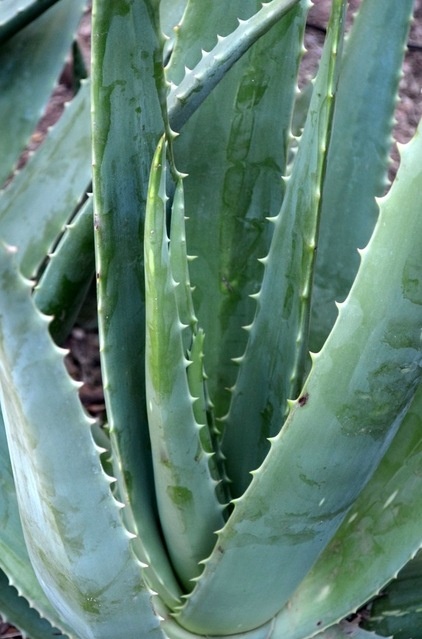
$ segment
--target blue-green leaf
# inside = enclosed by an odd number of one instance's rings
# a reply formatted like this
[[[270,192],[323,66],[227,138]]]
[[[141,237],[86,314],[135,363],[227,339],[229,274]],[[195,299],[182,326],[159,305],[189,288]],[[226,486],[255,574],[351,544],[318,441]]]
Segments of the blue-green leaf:
[[[63,623],[47,599],[38,582],[30,561],[21,525],[15,486],[3,418],[0,411],[0,483],[2,490],[2,497],[0,503],[0,577],[2,584],[0,588],[0,614],[5,614],[16,623],[22,613],[22,622],[26,622],[27,613],[31,619],[32,614],[25,611],[29,608],[28,601],[37,606],[37,611],[34,615],[34,622],[38,624],[41,615],[53,624],[60,625],[63,629]],[[44,621],[40,626],[45,628],[49,625]],[[66,626],[66,632],[71,630]],[[20,597],[16,596],[18,590]]]
[[[296,4],[300,0],[274,0],[270,2],[263,4],[261,9],[247,20],[240,22],[238,28],[225,38],[221,38],[212,50],[208,53],[204,52],[201,60],[191,72],[188,71],[182,81],[172,89],[168,97],[168,108],[170,124],[174,130],[179,131],[182,127],[228,71],[260,37],[267,33],[274,24]]]
[[[322,196],[321,225],[318,246],[313,295],[310,346],[312,351],[319,351],[334,323],[337,313],[335,302],[343,302],[349,291],[359,266],[358,250],[366,245],[373,230],[378,212],[374,196],[381,196],[385,189],[394,112],[400,74],[413,4],[413,0],[402,0],[398,2],[386,2],[382,0],[364,0],[345,45],[337,93],[332,135]]]
[[[104,390],[115,466],[114,473],[118,480],[120,493],[126,505],[127,526],[141,539],[136,548],[139,556],[149,567],[146,572],[152,587],[172,606],[178,601],[179,589],[163,545],[158,525],[145,400],[145,305],[143,251],[144,220],[150,168],[156,147],[165,127],[163,111],[164,83],[159,71],[162,67],[162,40],[157,31],[155,3],[144,0],[116,0],[111,3],[98,1],[93,4],[93,31],[99,35],[94,39],[92,52],[93,164],[94,219],[99,309],[99,328]]]
[[[42,146],[4,191],[0,193],[0,237],[6,242],[19,248],[17,256],[22,271],[26,277],[33,277],[45,259],[47,253],[52,250],[58,236],[72,216],[91,179],[91,151],[89,83],[85,83],[75,97],[67,106],[58,123],[50,131]]]
[[[121,507],[112,496],[110,483],[101,466],[98,449],[92,438],[89,419],[84,412],[77,395],[77,384],[68,378],[63,359],[63,352],[54,345],[48,332],[48,323],[33,304],[30,284],[18,272],[14,249],[2,247],[0,258],[1,285],[0,290],[0,394],[22,525],[30,558],[39,582],[57,613],[80,639],[105,638],[118,633],[157,638],[161,637],[158,619],[152,606],[151,593],[142,579],[142,569],[131,548],[131,535],[122,524]]]
[[[277,434],[286,416],[288,399],[297,397],[304,379],[313,271],[318,234],[321,192],[324,175],[326,154],[329,144],[339,60],[341,56],[342,32],[342,17],[338,17],[330,25],[305,127],[291,174],[287,181],[283,204],[275,222],[274,232],[268,256],[264,260],[265,271],[260,292],[255,296],[257,308],[254,320],[248,328],[249,336],[245,353],[239,360],[239,373],[233,389],[229,411],[224,423],[223,452],[227,458],[226,465],[234,496],[241,496],[251,479],[250,472],[260,465],[269,449],[268,438]]]
[[[204,449],[200,434],[201,428],[207,428],[206,424],[197,424],[193,407],[195,399],[190,393],[187,372],[188,362],[186,358],[182,334],[184,327],[179,318],[176,290],[177,285],[171,272],[166,225],[166,146],[163,140],[158,147],[151,173],[145,228],[146,327],[146,379],[148,415],[155,477],[155,485],[161,524],[171,559],[182,583],[189,589],[191,580],[201,573],[200,561],[209,554],[215,542],[215,531],[223,526],[222,507],[218,502],[216,494],[216,482],[212,479],[210,471],[210,452]],[[171,242],[178,243],[179,237],[173,237]]]
[[[57,2],[57,0],[2,0],[0,7],[0,43],[2,43],[11,37],[44,12],[51,6]]]
[[[93,200],[89,198],[75,217],[66,228],[62,237],[50,258],[34,291],[34,300],[39,309],[45,314],[53,317],[49,330],[57,344],[61,344],[68,335],[73,326],[79,311],[85,299],[94,276],[95,269],[93,229]]]
[[[84,0],[61,0],[10,40],[0,46],[0,137],[2,141],[2,151],[0,155],[0,187],[15,168],[19,157],[43,112],[68,54],[75,32],[85,4]]]
[[[58,639],[65,636],[58,629],[53,627],[46,619],[42,618],[37,610],[29,605],[28,601],[22,596],[18,595],[17,590],[10,585],[6,576],[1,570],[0,573],[0,612],[3,623],[5,620],[20,630],[24,636],[31,637],[31,639]]]
[[[296,86],[296,78],[308,5],[306,0],[297,4],[239,60],[184,127],[175,144],[176,165],[189,174],[184,181],[187,221],[187,244],[189,253],[199,257],[190,264],[191,280],[195,288],[193,295],[199,322],[206,335],[204,365],[208,378],[209,392],[218,418],[226,414],[230,396],[229,389],[234,383],[239,368],[231,359],[243,354],[248,334],[240,328],[252,321],[256,303],[248,297],[259,289],[264,267],[257,260],[268,253],[272,227],[265,218],[279,212],[284,188],[280,178],[285,171],[292,105]],[[200,53],[191,41],[191,33],[200,33],[199,42],[212,45],[218,34],[236,23],[237,14],[243,16],[260,7],[258,2],[241,0],[227,4],[216,3],[211,0],[205,4],[193,2],[180,27],[180,48],[184,37],[188,40],[181,59],[196,60]],[[180,72],[177,64],[172,73]],[[276,126],[273,116],[277,112]]]
[[[422,556],[420,551],[417,556],[409,562],[392,582],[385,588],[377,599],[371,605],[369,618],[365,623],[366,628],[386,636],[390,635],[397,639],[422,639]]]
[[[381,216],[368,246],[362,253],[362,264],[347,300],[340,308],[339,317],[321,353],[313,358],[313,366],[301,395],[292,406],[284,427],[272,441],[271,449],[245,493],[235,501],[235,509],[219,535],[218,542],[197,585],[179,614],[180,623],[196,632],[235,632],[264,622],[282,608],[311,568],[344,519],[348,511],[370,478],[392,441],[422,379],[421,352],[422,299],[420,238],[422,234],[421,198],[422,172],[422,136],[419,130],[412,142],[402,149],[401,166],[393,188],[381,204]],[[218,618],[210,612],[219,609]]]
[[[279,639],[301,639],[314,631],[317,621],[322,629],[359,608],[381,591],[392,575],[396,574],[420,546],[420,538],[422,503],[422,388],[420,385],[398,432],[372,478],[354,503],[343,523],[310,572],[300,585],[286,606],[278,613],[274,626],[274,636]]]

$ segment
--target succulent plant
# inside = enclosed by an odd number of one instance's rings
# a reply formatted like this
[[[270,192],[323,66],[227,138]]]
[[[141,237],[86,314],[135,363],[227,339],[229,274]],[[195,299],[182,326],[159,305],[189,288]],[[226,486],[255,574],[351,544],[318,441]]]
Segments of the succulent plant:
[[[346,0],[334,0],[317,76],[299,92],[297,86],[309,1],[115,0],[93,0],[92,68],[55,127],[21,170],[13,172],[70,48],[84,4],[73,0],[4,2],[0,8],[0,105],[2,137],[0,219],[0,392],[2,417],[0,433],[0,613],[29,637],[190,639],[231,635],[248,639],[362,639],[392,635],[399,639],[421,637],[422,376],[422,141],[420,125],[411,142],[400,148],[400,166],[392,185],[386,181],[397,91],[413,1],[364,0],[345,39]],[[94,275],[107,424],[100,425],[87,415],[65,366],[63,344],[90,292]]]

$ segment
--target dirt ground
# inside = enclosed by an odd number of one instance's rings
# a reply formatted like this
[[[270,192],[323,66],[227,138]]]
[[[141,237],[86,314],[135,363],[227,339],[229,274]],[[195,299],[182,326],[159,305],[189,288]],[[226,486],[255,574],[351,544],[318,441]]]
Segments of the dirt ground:
[[[394,137],[401,143],[407,142],[413,135],[422,113],[422,0],[415,0],[415,18],[410,31],[403,75],[400,85],[400,97],[397,111]],[[95,327],[89,328],[75,327],[66,344],[70,351],[67,360],[68,368],[72,376],[84,382],[80,392],[82,400],[88,411],[99,420],[103,419],[105,410],[99,365],[98,336]],[[309,15],[305,44],[307,50],[302,63],[302,78],[308,78],[313,75],[321,52],[331,0],[315,0],[315,4]],[[22,157],[22,165],[25,161],[29,150],[33,150],[42,142],[48,128],[60,117],[64,102],[72,98],[72,74],[70,65],[67,65],[54,92],[45,114],[31,140],[26,153]],[[90,44],[90,8],[87,8],[78,33],[78,38],[87,66],[89,66]],[[0,639],[22,637],[16,629],[0,620]],[[352,20],[352,13],[360,3],[360,0],[350,0],[351,10],[349,20]],[[392,148],[393,173],[398,161],[397,150]]]

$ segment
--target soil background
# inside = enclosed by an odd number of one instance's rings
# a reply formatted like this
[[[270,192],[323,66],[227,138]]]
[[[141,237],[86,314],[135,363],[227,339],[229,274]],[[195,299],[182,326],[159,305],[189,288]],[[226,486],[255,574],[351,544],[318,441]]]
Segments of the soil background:
[[[422,113],[422,0],[414,0],[414,20],[411,27],[400,86],[394,136],[398,142],[405,143],[412,137]],[[74,328],[66,344],[69,351],[67,363],[70,374],[84,383],[80,391],[81,399],[89,413],[100,421],[104,420],[105,408],[102,390],[99,360],[98,337],[96,327],[85,324]],[[301,85],[313,76],[317,67],[321,52],[331,4],[331,0],[315,0],[315,4],[310,11],[305,40],[306,53],[303,58],[301,68]],[[20,161],[20,167],[24,164],[30,152],[35,150],[43,140],[49,127],[57,121],[63,110],[65,102],[73,97],[73,73],[70,61],[65,67],[43,117]],[[77,37],[87,68],[89,68],[90,56],[91,11],[88,5],[80,25]],[[22,638],[20,633],[12,626],[0,620],[0,639]],[[398,163],[398,154],[395,144],[392,144],[390,177],[394,176]],[[350,25],[353,19],[353,13],[359,6],[361,0],[349,0],[350,8],[348,20]]]

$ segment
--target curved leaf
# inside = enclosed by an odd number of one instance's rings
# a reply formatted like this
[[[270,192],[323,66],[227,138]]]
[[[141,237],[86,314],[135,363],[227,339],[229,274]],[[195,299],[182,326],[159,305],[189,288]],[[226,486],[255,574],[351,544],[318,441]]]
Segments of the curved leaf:
[[[413,0],[387,3],[382,0],[363,0],[345,45],[345,51],[341,66],[331,140],[322,196],[321,224],[318,245],[313,295],[310,346],[312,351],[319,351],[334,323],[337,313],[335,302],[341,302],[346,298],[359,267],[358,249],[366,245],[374,228],[378,213],[374,197],[381,196],[385,189],[394,112],[400,74],[413,4]]]
[[[345,621],[311,637],[315,639],[387,639],[387,638],[365,630],[359,627],[357,623],[353,622],[349,623]]]
[[[422,557],[419,552],[416,557],[409,562],[398,575],[396,579],[384,589],[381,595],[371,604],[369,620],[365,622],[365,627],[383,635],[390,635],[397,639],[422,639],[422,607],[421,603],[422,581]]]
[[[51,6],[57,2],[57,0],[2,0],[0,7],[0,43],[4,42],[31,22],[44,12]]]
[[[45,619],[41,617],[37,611],[21,596],[19,596],[15,588],[9,585],[8,579],[4,573],[0,571],[0,610],[2,621],[6,621],[18,628],[23,633],[33,639],[57,639],[64,636]]]
[[[143,249],[144,220],[149,174],[154,153],[165,126],[162,110],[162,103],[165,90],[162,76],[162,42],[157,33],[156,14],[149,0],[117,0],[110,3],[98,0],[93,6],[93,31],[99,35],[94,39],[92,52],[93,158],[94,226],[99,309],[99,330],[104,390],[114,461],[114,473],[118,480],[120,493],[126,505],[127,526],[140,538],[136,548],[140,559],[149,565],[146,574],[154,590],[159,592],[170,606],[177,602],[180,590],[167,556],[158,526],[145,399],[145,303]]]
[[[10,40],[0,46],[0,137],[2,141],[2,152],[0,156],[0,186],[4,183],[15,167],[19,156],[36,126],[49,99],[55,83],[63,67],[85,4],[84,0],[61,0]]]
[[[278,614],[274,624],[274,639],[300,639],[314,633],[318,623],[320,628],[328,626],[359,608],[377,594],[419,548],[420,542],[422,499],[422,386],[420,386],[398,432],[373,476],[355,502],[343,523],[310,572],[305,578],[284,608]]]
[[[190,264],[191,280],[195,287],[193,294],[198,320],[206,335],[204,365],[208,378],[208,389],[218,418],[226,414],[230,397],[229,389],[234,384],[238,369],[232,358],[240,356],[245,349],[248,334],[240,328],[252,321],[256,305],[249,295],[256,292],[262,280],[263,267],[257,260],[267,254],[273,228],[265,218],[279,212],[283,194],[283,185],[280,177],[285,171],[291,114],[308,4],[305,0],[297,4],[239,60],[184,127],[175,144],[176,163],[188,175],[184,181],[187,221],[186,228],[189,253],[199,257]],[[215,3],[211,0],[204,8],[202,3],[192,2],[191,12],[185,15],[180,32],[200,33],[199,41],[212,42],[220,32],[233,22],[240,13],[257,9],[258,2]],[[185,53],[187,61],[199,54],[193,45]],[[210,20],[202,18],[208,10],[217,26]],[[272,117],[277,112],[276,125]]]
[[[123,526],[119,506],[110,492],[110,480],[103,472],[98,451],[90,432],[90,421],[85,414],[77,396],[76,384],[70,380],[65,369],[62,352],[53,343],[48,333],[47,319],[34,307],[29,285],[18,273],[13,249],[9,247],[0,253],[0,393],[22,525],[29,554],[39,582],[58,614],[80,639],[99,639],[122,633],[130,636],[161,637],[158,619],[151,604],[151,594],[143,582],[141,568],[130,547],[131,536]]]
[[[17,174],[12,182],[0,195],[0,236],[2,240],[19,248],[18,258],[24,276],[33,277],[45,259],[46,255],[52,248],[62,230],[73,214],[91,179],[90,138],[90,118],[89,83],[85,83],[72,101],[68,103],[62,116],[56,125],[50,131],[40,149],[30,159],[24,169]]]
[[[3,418],[0,411],[0,484],[1,488],[0,513],[0,578],[1,582],[0,591],[0,611],[16,624],[22,613],[22,623],[26,621],[27,614],[30,620],[33,615],[35,626],[39,625],[41,615],[52,623],[63,628],[63,623],[47,599],[38,582],[30,561],[21,525],[15,486]],[[26,612],[29,608],[28,602],[37,607],[37,613]],[[48,622],[41,622],[41,628],[48,628]],[[66,631],[71,632],[67,626]]]
[[[75,217],[67,227],[58,245],[55,249],[34,291],[34,300],[38,308],[46,315],[54,316],[50,326],[50,332],[57,344],[61,344],[68,335],[87,294],[94,276],[95,270],[93,227],[93,203],[90,197]]]
[[[339,527],[349,509],[373,473],[397,431],[422,377],[420,333],[422,322],[421,250],[422,221],[420,192],[422,181],[422,136],[419,130],[412,142],[402,149],[401,166],[393,188],[382,203],[382,211],[371,242],[362,253],[362,264],[347,300],[340,308],[339,317],[321,353],[313,358],[313,367],[300,397],[292,406],[283,429],[272,441],[271,449],[243,496],[235,501],[235,508],[224,529],[196,587],[178,616],[182,625],[197,632],[233,632],[257,626],[278,612],[291,596]],[[218,619],[210,611],[220,610]]]
[[[208,426],[196,422],[193,406],[195,398],[191,396],[188,383],[187,366],[182,334],[183,329],[177,306],[176,284],[171,273],[166,226],[166,146],[163,140],[158,147],[153,163],[149,189],[145,226],[146,335],[146,382],[148,415],[155,477],[155,486],[161,523],[171,559],[182,583],[189,588],[189,582],[201,572],[200,561],[209,554],[215,542],[215,531],[223,525],[222,507],[218,502],[216,494],[216,483],[210,475],[210,453],[203,448],[199,430]],[[174,237],[172,242],[178,242],[180,238]]]
[[[288,179],[280,213],[274,220],[274,232],[268,256],[263,260],[265,269],[260,292],[254,296],[258,307],[252,323],[248,328],[249,337],[245,353],[238,359],[239,371],[232,393],[230,408],[224,423],[223,450],[234,496],[241,496],[251,480],[250,472],[260,465],[269,449],[268,438],[277,434],[286,416],[288,399],[297,397],[304,378],[313,272],[318,234],[320,210],[320,198],[327,152],[329,145],[339,60],[341,56],[343,26],[341,13],[337,8],[330,25],[305,127],[291,174]]]
[[[180,84],[172,89],[168,97],[168,109],[170,125],[175,131],[179,131],[182,127],[228,71],[252,45],[256,41],[263,35],[287,12],[300,0],[273,0],[270,2],[262,5],[262,9],[245,21],[241,21],[238,28],[229,35],[220,39],[215,47],[208,53],[204,52],[201,60],[191,72],[187,72]]]

